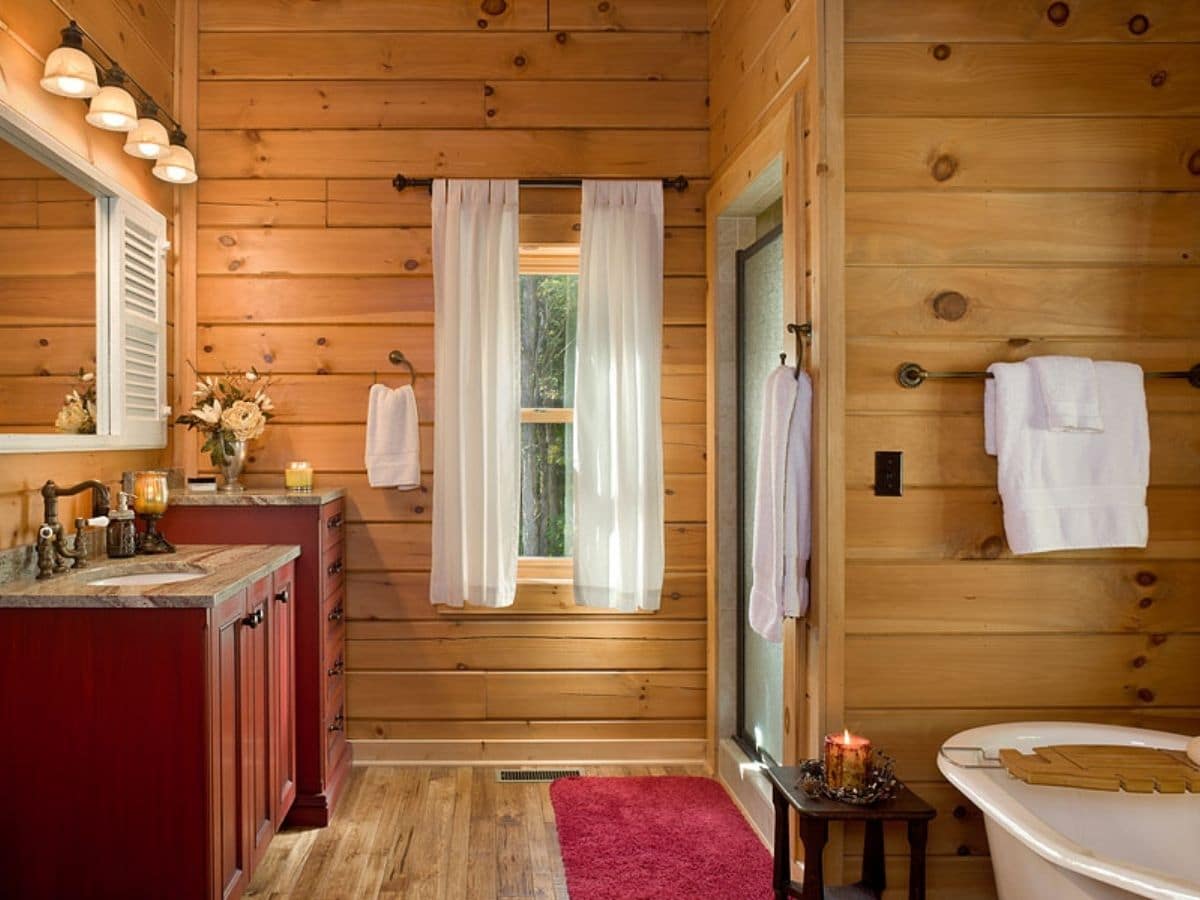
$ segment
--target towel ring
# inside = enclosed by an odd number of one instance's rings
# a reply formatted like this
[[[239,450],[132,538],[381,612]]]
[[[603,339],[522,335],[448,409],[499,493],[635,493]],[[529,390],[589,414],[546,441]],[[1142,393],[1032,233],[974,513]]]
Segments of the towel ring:
[[[795,335],[796,358],[795,377],[798,381],[803,368],[804,341],[811,338],[812,332],[812,326],[809,321],[804,323],[789,323],[786,327],[787,333]],[[787,353],[780,353],[780,365],[787,365]]]
[[[406,357],[403,352],[396,350],[391,350],[388,356],[388,361],[394,365],[406,367],[410,376],[410,385],[415,386],[417,376],[413,364]],[[373,384],[379,384],[378,372],[376,369],[373,374]]]

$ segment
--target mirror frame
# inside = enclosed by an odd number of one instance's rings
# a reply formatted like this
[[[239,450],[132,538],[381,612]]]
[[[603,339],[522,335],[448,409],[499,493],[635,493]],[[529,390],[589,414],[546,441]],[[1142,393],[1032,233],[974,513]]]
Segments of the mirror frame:
[[[0,137],[96,197],[96,324],[97,434],[0,433],[0,454],[166,448],[169,407],[163,406],[161,436],[149,441],[131,437],[121,420],[123,382],[120,354],[113,351],[120,346],[120,272],[113,262],[117,203],[123,204],[160,223],[165,236],[166,218],[115,178],[0,98]],[[166,375],[166,316],[159,322],[162,380]],[[166,279],[162,280],[160,300],[165,310],[168,301]],[[162,252],[170,248],[164,238]]]

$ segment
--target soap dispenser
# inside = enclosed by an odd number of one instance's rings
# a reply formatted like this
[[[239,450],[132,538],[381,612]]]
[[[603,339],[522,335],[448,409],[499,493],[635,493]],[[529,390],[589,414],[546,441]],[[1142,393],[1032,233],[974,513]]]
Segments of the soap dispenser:
[[[137,535],[134,510],[129,507],[129,502],[134,499],[133,495],[123,491],[118,494],[118,503],[117,508],[109,512],[109,524],[107,530],[107,549],[109,558],[128,558],[134,556],[137,550]]]

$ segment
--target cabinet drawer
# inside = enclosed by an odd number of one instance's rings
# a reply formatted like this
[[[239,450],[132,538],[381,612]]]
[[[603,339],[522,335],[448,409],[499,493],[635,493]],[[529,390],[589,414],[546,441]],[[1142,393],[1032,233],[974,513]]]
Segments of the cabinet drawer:
[[[346,573],[345,544],[339,544],[325,550],[322,556],[321,576],[323,585],[323,596],[327,599],[340,590],[345,582]]]
[[[332,547],[343,542],[345,531],[345,503],[344,498],[322,506],[320,530],[322,550]]]

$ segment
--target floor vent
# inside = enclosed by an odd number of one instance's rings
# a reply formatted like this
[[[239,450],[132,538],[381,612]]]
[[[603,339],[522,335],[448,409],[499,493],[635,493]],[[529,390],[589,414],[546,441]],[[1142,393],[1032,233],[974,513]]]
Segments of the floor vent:
[[[499,769],[497,773],[497,781],[502,783],[511,782],[551,782],[557,779],[564,778],[580,777],[582,773],[580,769],[553,769],[533,770]]]

